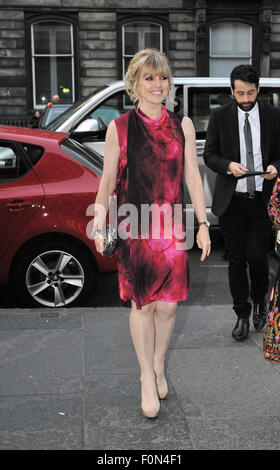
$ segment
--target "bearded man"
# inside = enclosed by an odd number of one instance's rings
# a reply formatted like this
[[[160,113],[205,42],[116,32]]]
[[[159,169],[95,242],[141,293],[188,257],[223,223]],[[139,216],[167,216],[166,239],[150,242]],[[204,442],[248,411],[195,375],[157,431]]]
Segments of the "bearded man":
[[[232,332],[233,339],[241,341],[247,338],[249,331],[249,319],[253,306],[253,323],[256,330],[261,330],[265,324],[267,311],[267,294],[269,279],[268,254],[270,246],[271,224],[267,211],[267,205],[276,177],[280,172],[280,108],[264,103],[259,98],[259,76],[251,65],[239,65],[233,69],[230,77],[231,83],[232,102],[214,110],[208,125],[204,155],[205,164],[217,174],[213,198],[212,211],[219,219],[219,225],[227,247],[229,259],[228,273],[230,290],[233,300],[233,309],[237,316],[237,321]]]

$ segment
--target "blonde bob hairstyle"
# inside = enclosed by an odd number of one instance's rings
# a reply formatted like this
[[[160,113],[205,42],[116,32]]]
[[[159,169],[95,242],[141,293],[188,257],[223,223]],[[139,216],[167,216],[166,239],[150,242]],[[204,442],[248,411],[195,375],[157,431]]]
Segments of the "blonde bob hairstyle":
[[[136,53],[131,60],[127,71],[124,77],[124,82],[126,90],[132,102],[134,103],[138,102],[140,98],[139,91],[139,85],[142,78],[150,74],[155,75],[164,75],[168,77],[169,85],[169,93],[172,85],[172,76],[168,60],[165,54],[155,49],[145,49]]]

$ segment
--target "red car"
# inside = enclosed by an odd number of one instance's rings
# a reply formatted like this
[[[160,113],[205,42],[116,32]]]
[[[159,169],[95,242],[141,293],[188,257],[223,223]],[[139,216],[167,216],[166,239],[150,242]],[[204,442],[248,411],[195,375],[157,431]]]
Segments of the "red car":
[[[93,291],[97,280],[98,273],[116,270],[116,256],[109,258],[101,256],[96,252],[94,242],[87,236],[87,227],[92,223],[93,217],[91,208],[96,196],[102,172],[103,161],[101,156],[75,140],[67,133],[4,126],[0,126],[0,285],[12,285],[20,301],[27,305],[45,306],[52,307],[81,305]]]

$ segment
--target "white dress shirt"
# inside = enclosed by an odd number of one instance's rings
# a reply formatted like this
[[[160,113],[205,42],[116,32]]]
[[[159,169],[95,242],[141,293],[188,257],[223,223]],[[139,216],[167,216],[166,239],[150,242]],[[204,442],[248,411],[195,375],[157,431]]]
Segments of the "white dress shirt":
[[[259,107],[257,101],[255,105],[250,111],[244,111],[238,107],[239,138],[240,144],[240,163],[246,167],[247,167],[246,160],[246,149],[244,131],[245,113],[248,112],[249,115],[248,118],[250,124],[252,136],[253,151],[254,163],[254,171],[263,171],[261,147],[260,121],[259,114]],[[236,191],[241,192],[247,192],[247,178],[243,178],[237,181]],[[263,178],[260,176],[255,176],[255,181],[256,191],[262,191],[263,183]]]

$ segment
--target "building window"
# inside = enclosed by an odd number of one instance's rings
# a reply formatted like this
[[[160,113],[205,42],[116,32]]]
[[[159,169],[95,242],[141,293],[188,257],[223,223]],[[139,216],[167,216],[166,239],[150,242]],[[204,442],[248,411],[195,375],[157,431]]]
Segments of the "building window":
[[[54,95],[58,95],[60,103],[71,103],[75,101],[74,85],[74,63],[73,30],[72,24],[51,20],[53,21],[38,22],[31,25],[32,70],[33,90],[33,99],[34,107],[41,107],[53,99]]]
[[[163,50],[163,36],[162,25],[156,23],[144,22],[134,22],[132,23],[127,23],[122,26],[122,71],[124,75],[128,67],[128,65],[131,59],[137,51],[147,48],[154,48],[161,51]]]
[[[214,23],[210,28],[210,76],[215,77],[221,76],[219,77],[229,76],[232,70],[236,65],[243,64],[252,64],[252,27],[246,24],[235,22]]]

